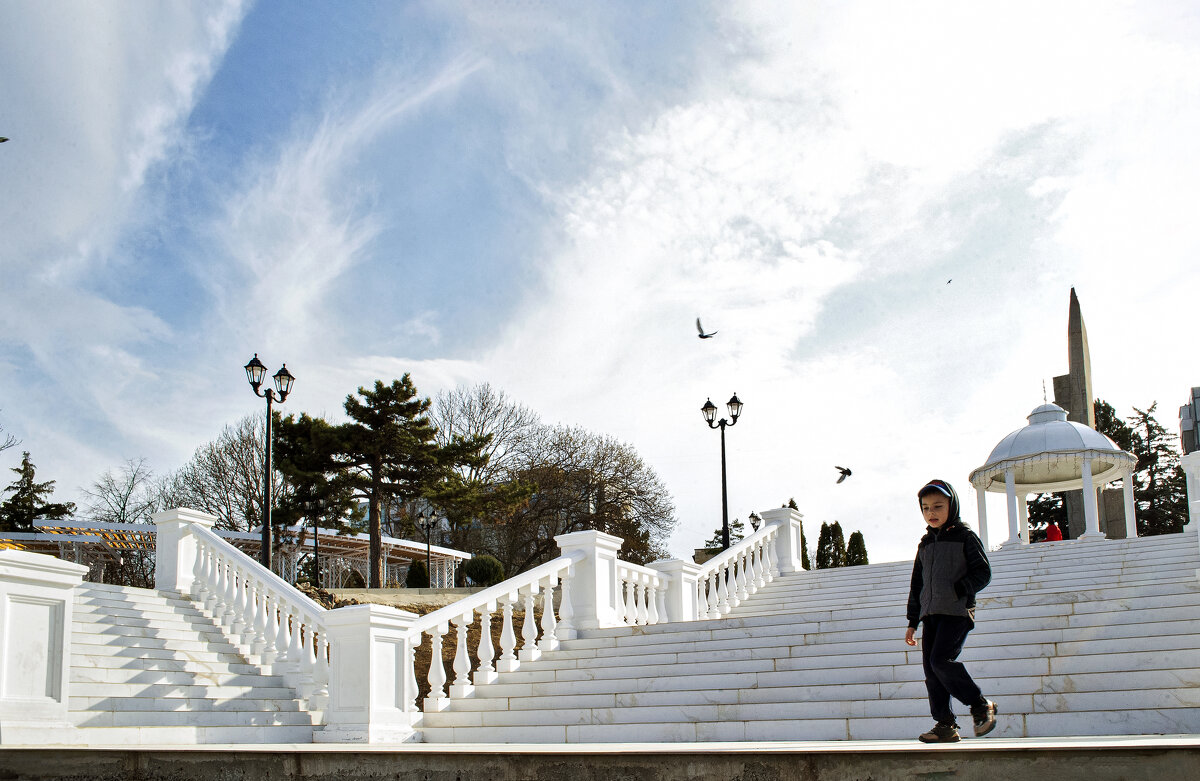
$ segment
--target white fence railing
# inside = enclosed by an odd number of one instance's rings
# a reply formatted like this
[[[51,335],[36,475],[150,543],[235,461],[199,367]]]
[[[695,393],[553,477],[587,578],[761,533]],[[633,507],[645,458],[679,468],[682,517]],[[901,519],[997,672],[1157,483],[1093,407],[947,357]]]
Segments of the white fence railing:
[[[784,509],[764,512],[764,527],[702,566],[676,559],[642,566],[618,559],[622,539],[593,530],[556,536],[562,554],[552,561],[423,616],[378,605],[361,605],[327,611],[211,531],[212,517],[185,509],[158,514],[157,587],[188,593],[217,619],[248,657],[286,680],[324,721],[313,738],[321,742],[411,740],[419,726],[421,712],[441,711],[485,685],[575,638],[580,630],[712,619],[725,614],[779,574],[799,570],[799,514]],[[416,656],[427,641],[431,659],[424,676],[430,688],[419,711]],[[445,669],[442,650],[447,641],[454,644],[451,680]],[[477,625],[478,639],[472,655],[468,640]],[[493,620],[501,621],[498,645],[493,639]],[[522,611],[519,648],[515,614]]]

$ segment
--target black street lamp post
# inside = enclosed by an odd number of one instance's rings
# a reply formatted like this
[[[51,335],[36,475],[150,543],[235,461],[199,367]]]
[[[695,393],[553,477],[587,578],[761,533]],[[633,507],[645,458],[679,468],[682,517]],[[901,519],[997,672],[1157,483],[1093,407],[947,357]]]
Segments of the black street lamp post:
[[[431,560],[431,535],[432,531],[437,525],[438,522],[434,511],[421,511],[416,520],[416,524],[424,531],[427,543],[426,562],[427,586],[432,588]]]
[[[256,395],[266,398],[267,404],[264,468],[264,493],[262,535],[260,558],[261,563],[269,570],[271,566],[271,542],[272,470],[272,404],[276,401],[283,404],[290,391],[295,378],[286,370],[286,363],[273,377],[275,391],[269,388],[261,389],[267,370],[255,353],[253,358],[244,367],[248,379]]]
[[[736,424],[737,420],[741,413],[743,405],[735,393],[727,403],[730,420],[722,419],[715,421],[717,411],[716,407],[709,398],[701,409],[703,415],[710,428],[720,428],[721,434],[721,471],[722,493],[722,551],[730,547],[727,492],[725,441],[725,428]]]

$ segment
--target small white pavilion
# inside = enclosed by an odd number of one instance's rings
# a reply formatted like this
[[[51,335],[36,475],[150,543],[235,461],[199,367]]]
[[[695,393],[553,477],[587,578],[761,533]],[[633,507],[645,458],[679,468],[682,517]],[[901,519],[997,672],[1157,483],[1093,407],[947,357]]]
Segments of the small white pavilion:
[[[1126,537],[1136,537],[1135,504],[1131,477],[1136,467],[1136,456],[1120,449],[1112,440],[1089,426],[1068,420],[1066,410],[1053,403],[1045,403],[1032,411],[1025,426],[1010,433],[994,447],[985,465],[971,472],[970,481],[977,491],[980,536],[984,546],[988,546],[986,492],[1005,493],[1007,497],[1009,537],[1000,547],[1028,544],[1028,513],[1027,496],[1032,493],[1068,491],[1082,489],[1086,531],[1079,539],[1103,539],[1106,535],[1100,530],[1097,503],[1097,489],[1122,478]]]

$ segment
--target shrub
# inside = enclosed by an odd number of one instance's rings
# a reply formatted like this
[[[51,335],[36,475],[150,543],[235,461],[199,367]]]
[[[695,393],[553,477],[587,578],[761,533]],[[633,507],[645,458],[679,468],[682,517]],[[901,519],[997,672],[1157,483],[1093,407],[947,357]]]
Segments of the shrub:
[[[405,583],[405,586],[409,588],[429,588],[429,575],[424,561],[420,560],[415,560],[410,563]]]
[[[499,560],[492,556],[484,554],[476,556],[464,562],[462,566],[462,573],[475,585],[487,587],[502,582],[505,578],[503,565]]]

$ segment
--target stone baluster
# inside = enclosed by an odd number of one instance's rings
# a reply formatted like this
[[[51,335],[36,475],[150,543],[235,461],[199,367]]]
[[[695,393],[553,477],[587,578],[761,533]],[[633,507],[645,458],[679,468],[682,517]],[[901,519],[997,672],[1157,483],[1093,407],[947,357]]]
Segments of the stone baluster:
[[[739,602],[747,599],[749,595],[748,588],[748,576],[747,569],[746,552],[742,551],[734,557],[734,563],[736,566],[736,571],[734,583],[736,584],[736,595]]]
[[[537,635],[537,628],[534,615],[534,601],[538,588],[536,582],[524,588],[524,619],[522,625],[522,635],[523,643],[519,655],[521,661],[528,662],[537,660],[541,655],[536,645]]]
[[[266,644],[266,639],[261,626],[261,616],[265,609],[263,602],[263,592],[262,585],[257,578],[253,578],[248,581],[248,608],[246,638],[252,654],[262,661],[261,657]]]
[[[542,634],[538,646],[539,654],[558,649],[559,643],[556,633],[557,625],[553,602],[554,590],[557,579],[554,574],[547,576],[547,584],[543,592],[543,611],[541,619]]]
[[[276,647],[277,629],[273,621],[275,610],[274,604],[275,599],[270,593],[266,584],[261,581],[257,583],[260,603],[257,618],[257,633],[262,639],[262,648],[259,654],[263,665],[269,667],[274,664],[278,656]]]
[[[748,595],[752,595],[757,592],[761,584],[761,568],[758,559],[758,545],[756,542],[746,553],[746,559],[748,564],[746,589]]]
[[[225,593],[225,579],[226,575],[224,563],[214,551],[213,559],[214,587],[209,599],[208,607],[216,623],[222,624],[226,608],[224,597]]]
[[[418,688],[415,665],[415,659],[416,643],[406,642],[403,646],[404,661],[402,665],[402,674],[404,678],[404,684],[403,691],[407,693],[402,699],[402,708],[405,713],[414,714],[418,712],[416,701],[418,694]]]
[[[627,573],[627,579],[624,583],[624,602],[625,606],[624,617],[624,622],[629,625],[636,625],[637,621],[637,609],[636,602],[637,596],[633,573]]]
[[[696,585],[697,618],[702,619],[708,618],[708,610],[709,608],[707,600],[707,579],[698,579]]]
[[[658,602],[660,601],[662,589],[656,585],[652,577],[647,584],[648,593],[647,598],[647,607],[646,624],[653,625],[658,623],[660,614]]]
[[[300,679],[300,673],[303,668],[304,663],[302,643],[302,630],[300,616],[288,605],[287,612],[287,620],[289,624],[288,668],[291,673],[292,686],[296,686]]]
[[[516,640],[513,624],[513,604],[516,594],[508,594],[501,598],[502,612],[501,655],[497,662],[497,672],[511,672],[518,669],[520,662],[514,652]]]
[[[315,638],[313,622],[307,617],[297,615],[297,619],[303,621],[297,634],[301,636],[301,641],[297,671],[299,684],[297,687],[303,698],[308,698],[314,690],[315,652]]]
[[[428,682],[431,690],[425,700],[424,712],[437,712],[445,709],[450,702],[445,690],[446,678],[444,666],[442,647],[442,635],[448,631],[448,624],[440,624],[428,630],[431,640],[431,659],[428,674]]]
[[[716,573],[717,585],[717,607],[719,615],[729,613],[729,606],[728,579],[724,568],[719,568]]]
[[[574,610],[571,595],[571,586],[573,574],[573,567],[568,567],[564,578],[561,583],[560,595],[559,622],[556,633],[556,641],[576,639],[576,630],[574,624]]]
[[[733,608],[740,604],[740,600],[737,594],[738,587],[736,577],[736,559],[726,562],[725,568],[726,588],[725,592],[726,596],[726,604],[723,613],[728,613]]]
[[[292,655],[289,619],[284,602],[277,598],[273,598],[271,603],[273,607],[271,619],[276,629],[275,647],[276,651],[276,664],[281,666],[281,670],[285,670],[295,660]]]
[[[648,612],[647,603],[649,599],[649,587],[642,574],[638,573],[637,577],[638,581],[635,585],[635,597],[636,607],[635,620],[637,625],[646,625],[648,622]]]
[[[468,626],[474,621],[474,613],[470,612],[453,619],[457,632],[455,655],[453,665],[455,677],[449,691],[452,698],[462,698],[470,696],[474,688],[470,681],[471,666],[467,641]]]
[[[719,582],[723,583],[723,579],[719,581],[719,573],[715,570],[710,573],[708,580],[707,597],[708,611],[707,616],[711,619],[719,618],[720,614],[720,605],[721,599]]]
[[[209,592],[206,577],[207,555],[207,546],[202,542],[197,542],[193,584],[191,591],[195,601],[202,606],[205,602]]]
[[[329,695],[330,668],[328,655],[330,651],[328,640],[323,634],[315,634],[313,643],[315,654],[313,673],[313,689],[308,699],[309,707],[315,710],[323,710],[328,702]]]
[[[479,665],[473,676],[473,681],[476,686],[494,682],[497,677],[493,662],[494,651],[491,633],[491,615],[495,608],[495,602],[489,602],[480,608],[480,638],[477,650]]]

